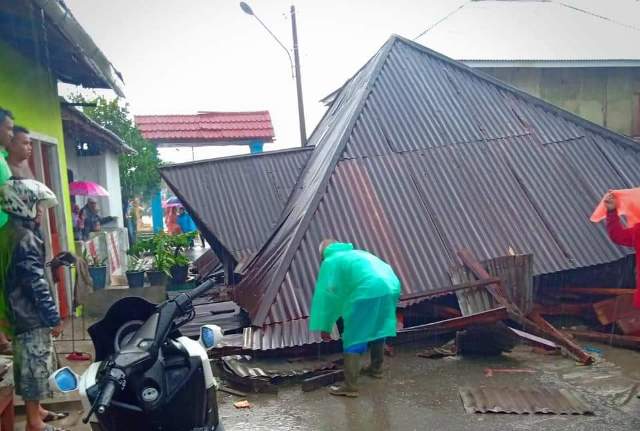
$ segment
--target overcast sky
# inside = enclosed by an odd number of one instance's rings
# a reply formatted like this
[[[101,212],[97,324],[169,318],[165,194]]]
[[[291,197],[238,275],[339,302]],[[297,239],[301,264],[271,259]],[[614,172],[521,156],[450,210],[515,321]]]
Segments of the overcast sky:
[[[275,128],[276,143],[268,149],[299,146],[298,124],[295,85],[286,53],[253,18],[242,12],[237,0],[65,0],[77,19],[124,77],[127,99],[134,114],[187,114],[199,111],[270,110]],[[307,129],[310,135],[325,110],[319,100],[340,86],[364,64],[393,33],[413,38],[468,0],[296,0],[296,5]],[[248,0],[254,11],[289,48],[291,44],[290,0]],[[636,23],[639,1],[633,0],[565,0],[632,25]],[[176,156],[174,162],[184,158]]]

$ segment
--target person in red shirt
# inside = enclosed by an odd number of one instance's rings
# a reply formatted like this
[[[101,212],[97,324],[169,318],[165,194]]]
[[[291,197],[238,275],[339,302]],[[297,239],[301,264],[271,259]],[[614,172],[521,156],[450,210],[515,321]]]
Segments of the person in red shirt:
[[[618,214],[616,198],[610,190],[605,196],[604,202],[607,210],[607,216],[606,221],[607,229],[610,239],[615,243],[619,245],[634,248],[636,252],[636,289],[634,294],[633,303],[634,307],[640,308],[640,223],[634,225],[630,227],[624,227]]]

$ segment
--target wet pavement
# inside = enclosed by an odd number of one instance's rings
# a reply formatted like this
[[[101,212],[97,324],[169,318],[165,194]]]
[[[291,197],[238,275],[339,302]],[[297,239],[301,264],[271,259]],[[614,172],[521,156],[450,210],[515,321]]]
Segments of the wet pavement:
[[[278,395],[251,394],[247,398],[253,406],[249,409],[235,409],[232,403],[240,398],[222,394],[220,401],[221,417],[228,431],[261,430],[351,430],[355,431],[410,430],[446,430],[450,431],[489,430],[554,430],[563,431],[594,430],[640,430],[640,399],[636,398],[640,376],[640,354],[599,346],[593,348],[600,359],[591,367],[578,366],[571,359],[534,353],[528,347],[519,347],[512,353],[495,358],[449,358],[433,360],[415,357],[420,348],[406,348],[387,360],[384,380],[360,379],[361,395],[356,400],[329,396],[326,388],[304,394],[297,385],[281,389]],[[459,386],[471,386],[523,388],[529,386],[562,388],[572,390],[592,407],[597,414],[591,416],[527,415],[497,414],[467,414],[458,395]],[[496,374],[492,377],[485,377],[485,368],[532,368],[536,373],[516,374]]]
[[[310,393],[302,393],[299,385],[281,386],[278,395],[249,394],[247,398],[252,406],[248,409],[236,409],[232,402],[244,399],[223,393],[219,394],[220,415],[227,431],[253,431],[342,430],[365,431],[400,430],[445,430],[449,431],[520,430],[553,431],[640,430],[640,399],[636,398],[640,385],[640,353],[593,344],[585,345],[599,360],[592,366],[580,366],[570,359],[531,352],[530,348],[521,346],[511,353],[499,357],[426,359],[415,356],[423,347],[415,345],[396,348],[396,356],[386,359],[384,380],[376,380],[364,377],[360,379],[361,395],[356,400],[329,396],[326,387]],[[471,385],[518,388],[535,387],[559,388],[571,390],[589,404],[597,412],[592,416],[525,415],[499,414],[467,414],[458,395],[458,387]],[[56,424],[74,431],[88,431],[90,427],[80,424],[81,413],[76,406],[71,417]],[[533,369],[534,373],[496,374],[492,377],[485,377],[485,368],[502,368]],[[74,368],[79,372],[88,363],[74,363]],[[24,430],[24,422],[19,420],[16,429]],[[83,341],[81,348],[90,349],[90,345]]]

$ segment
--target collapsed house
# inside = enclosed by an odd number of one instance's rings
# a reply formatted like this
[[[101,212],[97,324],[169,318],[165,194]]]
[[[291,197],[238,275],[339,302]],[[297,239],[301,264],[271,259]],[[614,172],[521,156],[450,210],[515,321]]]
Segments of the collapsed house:
[[[209,259],[208,266],[201,275],[205,276],[220,265],[224,268],[227,280],[232,281],[234,271],[239,271],[261,247],[274,229],[312,149],[312,147],[200,161],[166,166],[161,169],[161,176],[193,217],[203,235],[212,248],[213,253],[208,253],[205,259]]]
[[[552,290],[566,284],[597,283],[599,278],[616,277],[608,280],[610,287],[623,287],[629,277],[630,251],[611,244],[603,227],[590,223],[589,215],[607,188],[630,188],[640,181],[640,156],[636,142],[591,123],[402,37],[394,36],[342,88],[307,143],[314,149],[281,153],[272,157],[300,158],[288,178],[297,178],[282,198],[272,191],[255,192],[256,180],[282,176],[280,171],[248,181],[244,170],[268,155],[246,157],[234,171],[218,168],[229,162],[219,161],[163,168],[163,177],[189,209],[222,261],[240,265],[234,270],[241,278],[234,291],[235,300],[249,315],[252,326],[245,329],[244,348],[255,350],[271,350],[320,342],[319,334],[309,333],[307,321],[320,257],[317,246],[324,237],[353,242],[356,247],[366,249],[393,265],[402,282],[401,308],[454,290],[450,270],[458,265],[457,250],[469,249],[482,261],[511,254],[533,254],[533,278],[538,289]],[[269,235],[255,235],[254,225],[267,217],[271,226]],[[279,202],[267,211],[261,209],[269,197]],[[250,260],[240,250],[257,250]]]

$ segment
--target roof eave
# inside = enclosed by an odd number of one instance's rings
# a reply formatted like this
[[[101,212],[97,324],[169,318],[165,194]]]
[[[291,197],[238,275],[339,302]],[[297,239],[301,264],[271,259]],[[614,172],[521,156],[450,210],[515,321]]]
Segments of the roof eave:
[[[117,154],[123,154],[133,155],[138,154],[136,150],[129,146],[116,134],[110,130],[102,126],[87,116],[82,112],[72,107],[63,105],[62,110],[63,120],[63,124],[70,122],[76,122],[81,124],[95,134],[109,143],[112,149],[115,149]]]
[[[559,59],[555,60],[537,59],[463,59],[458,60],[469,67],[478,68],[606,68],[640,68],[640,59],[608,59],[594,60],[584,59]]]
[[[67,39],[82,56],[88,66],[96,76],[98,80],[104,82],[104,88],[111,88],[119,97],[124,97],[124,83],[120,74],[74,17],[62,0],[33,0],[36,5],[41,8],[49,19]],[[63,81],[69,81],[68,77],[58,77]],[[95,84],[91,84],[90,87],[95,87]]]

